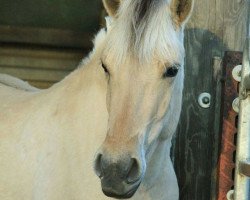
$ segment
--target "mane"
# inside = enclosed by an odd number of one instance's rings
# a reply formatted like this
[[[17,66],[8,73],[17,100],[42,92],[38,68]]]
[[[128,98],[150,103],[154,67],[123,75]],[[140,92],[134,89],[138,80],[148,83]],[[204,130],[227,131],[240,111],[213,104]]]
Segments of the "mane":
[[[112,25],[108,40],[107,49],[113,56],[118,65],[123,62],[125,57],[132,56],[136,56],[141,64],[151,62],[155,57],[164,63],[168,59],[169,63],[177,59],[179,55],[184,55],[184,48],[182,44],[183,33],[181,28],[179,31],[175,29],[171,15],[169,0],[127,0],[122,2],[119,10],[117,16]]]
[[[93,56],[94,56],[98,57],[95,59],[100,59],[100,56],[102,52],[102,46],[106,38],[106,33],[107,33],[105,29],[103,27],[95,36],[92,42],[93,42],[93,48],[91,52],[89,52],[88,56],[84,58],[83,58],[78,67],[83,67],[87,64],[93,59],[94,59]]]
[[[30,85],[30,84],[22,80],[12,76],[5,74],[0,74],[0,84],[1,84],[17,89],[25,91],[36,92],[34,91],[39,91],[39,89]]]

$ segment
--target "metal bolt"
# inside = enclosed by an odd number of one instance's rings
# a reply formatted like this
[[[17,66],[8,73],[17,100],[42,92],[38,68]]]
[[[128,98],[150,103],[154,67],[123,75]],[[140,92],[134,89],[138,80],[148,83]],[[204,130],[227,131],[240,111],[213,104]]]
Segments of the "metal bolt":
[[[235,99],[234,100],[232,104],[233,110],[237,113],[239,113],[239,101],[240,103],[239,97]]]
[[[199,96],[198,101],[199,105],[203,108],[209,108],[211,104],[211,95],[208,93],[201,93]]]
[[[227,200],[233,200],[234,199],[233,195],[234,197],[234,190],[230,190],[227,194]]]
[[[208,97],[204,97],[202,100],[203,103],[207,105],[208,104],[210,103],[210,99]]]
[[[241,77],[242,65],[238,65],[236,66],[235,66],[232,72],[232,75],[235,80],[239,82],[241,82],[242,77],[241,79]]]

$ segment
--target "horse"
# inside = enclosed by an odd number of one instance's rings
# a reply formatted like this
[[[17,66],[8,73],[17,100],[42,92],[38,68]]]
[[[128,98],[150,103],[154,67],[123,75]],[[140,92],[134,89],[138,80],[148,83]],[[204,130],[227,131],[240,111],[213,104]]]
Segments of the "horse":
[[[81,63],[78,68],[60,82],[47,89],[37,89],[18,79],[4,75],[0,77],[0,200],[94,200],[125,199],[130,198],[134,200],[177,200],[179,195],[177,180],[170,157],[171,140],[177,126],[181,110],[184,73],[183,67],[185,54],[183,42],[184,28],[190,16],[193,6],[193,0],[102,0],[109,17],[107,19],[107,29],[102,28],[95,38],[93,51]]]

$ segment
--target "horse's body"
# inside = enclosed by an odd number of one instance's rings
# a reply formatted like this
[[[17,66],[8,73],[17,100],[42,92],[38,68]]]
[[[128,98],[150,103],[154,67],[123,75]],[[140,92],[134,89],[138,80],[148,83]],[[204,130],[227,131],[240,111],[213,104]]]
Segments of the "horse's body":
[[[94,173],[93,166],[97,150],[107,139],[107,131],[111,130],[109,123],[111,122],[112,104],[107,107],[106,96],[110,93],[106,75],[100,65],[100,60],[103,55],[107,33],[103,30],[98,34],[95,44],[95,48],[90,57],[84,64],[59,83],[46,90],[39,90],[12,78],[2,80],[0,84],[0,200],[104,200],[111,199],[102,193],[102,189],[107,196],[123,197],[114,190],[114,194],[105,192],[107,186],[102,182],[102,188],[99,180],[95,173],[99,173],[97,167],[100,161],[96,161]],[[140,173],[137,171],[140,164],[140,157],[132,175],[134,179],[134,173],[141,175],[136,184],[140,181],[140,187],[131,199],[138,200],[178,200],[178,185],[170,158],[171,139],[177,125],[181,109],[181,94],[183,86],[183,79],[184,69],[181,67],[175,81],[171,81],[171,96],[167,98],[168,108],[163,118],[159,119],[157,123],[164,121],[167,125],[151,128],[156,135],[148,140],[150,147],[145,150],[145,165]],[[113,154],[117,156],[124,149],[121,144],[122,139],[129,141],[124,136],[120,135],[121,140],[116,151],[117,147],[112,147]],[[129,129],[127,117],[124,112],[120,126],[123,131]],[[115,177],[118,169],[115,163],[115,169],[112,173]],[[132,143],[126,141],[126,149]],[[104,173],[102,162],[100,173]],[[103,181],[107,177],[99,175]],[[127,183],[127,187],[136,182]],[[109,179],[117,181],[114,176]],[[127,108],[133,106],[128,103]],[[119,186],[119,181],[114,183]]]

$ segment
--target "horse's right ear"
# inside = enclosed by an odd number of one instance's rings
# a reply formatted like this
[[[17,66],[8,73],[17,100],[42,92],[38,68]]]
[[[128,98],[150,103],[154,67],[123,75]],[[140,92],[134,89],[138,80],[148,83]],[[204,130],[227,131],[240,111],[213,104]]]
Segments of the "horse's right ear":
[[[181,26],[187,22],[192,12],[193,7],[194,3],[194,0],[172,0],[171,3],[171,9],[174,20],[177,26]]]
[[[116,17],[118,9],[119,9],[120,1],[121,0],[103,0],[103,3],[106,10],[109,15],[109,16],[114,17]]]

